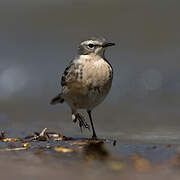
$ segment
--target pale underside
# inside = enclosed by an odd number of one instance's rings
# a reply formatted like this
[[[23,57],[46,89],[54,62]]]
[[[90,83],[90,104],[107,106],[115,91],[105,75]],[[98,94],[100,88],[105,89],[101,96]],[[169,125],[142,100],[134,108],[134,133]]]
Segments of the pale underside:
[[[84,109],[91,110],[103,101],[107,95],[111,87],[113,74],[112,73],[112,69],[110,65],[105,60],[98,56],[92,56],[90,60],[90,56],[82,55],[81,55],[79,59],[74,59],[66,69],[62,78],[61,85],[62,83],[62,93],[63,97],[65,100],[70,106],[72,110],[80,109]]]

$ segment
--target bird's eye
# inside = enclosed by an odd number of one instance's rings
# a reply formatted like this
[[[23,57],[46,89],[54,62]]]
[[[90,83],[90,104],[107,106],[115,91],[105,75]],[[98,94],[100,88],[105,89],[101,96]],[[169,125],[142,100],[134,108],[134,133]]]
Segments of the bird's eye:
[[[92,44],[88,44],[88,47],[93,48],[95,46]]]

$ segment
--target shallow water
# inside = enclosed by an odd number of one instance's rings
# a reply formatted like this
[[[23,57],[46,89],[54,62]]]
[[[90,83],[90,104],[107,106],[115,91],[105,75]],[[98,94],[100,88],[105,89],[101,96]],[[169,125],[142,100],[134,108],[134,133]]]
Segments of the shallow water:
[[[13,178],[16,179],[43,179],[56,178],[71,179],[69,178],[78,179],[83,179],[85,178],[90,179],[94,178],[97,179],[101,178],[106,179],[117,179],[121,178],[130,179],[133,177],[136,179],[152,179],[150,178],[167,179],[169,178],[174,179],[179,178],[179,145],[171,145],[149,144],[151,143],[145,144],[134,142],[129,142],[117,141],[113,147],[113,142],[107,139],[105,144],[98,143],[98,144],[89,143],[84,145],[80,143],[85,141],[82,139],[76,139],[76,140],[56,142],[33,142],[29,144],[27,150],[15,150],[15,147],[20,147],[20,144],[16,143],[9,143],[8,148],[2,146],[2,141],[1,144],[0,156],[1,160],[0,166],[1,170],[1,177],[7,179]],[[62,147],[75,149],[73,152],[62,152],[53,148],[55,147]],[[4,145],[8,145],[5,142]]]

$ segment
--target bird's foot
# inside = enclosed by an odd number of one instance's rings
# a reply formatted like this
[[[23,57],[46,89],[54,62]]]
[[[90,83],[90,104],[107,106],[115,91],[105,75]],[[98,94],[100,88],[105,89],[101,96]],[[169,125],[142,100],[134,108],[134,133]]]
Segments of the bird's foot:
[[[96,134],[93,134],[92,138],[90,139],[94,140],[98,140]]]
[[[75,120],[74,118],[73,122],[76,123],[78,119],[80,129],[82,133],[82,128],[86,128],[90,130],[90,127],[88,123],[86,122],[84,117],[79,113],[78,112],[75,116]]]

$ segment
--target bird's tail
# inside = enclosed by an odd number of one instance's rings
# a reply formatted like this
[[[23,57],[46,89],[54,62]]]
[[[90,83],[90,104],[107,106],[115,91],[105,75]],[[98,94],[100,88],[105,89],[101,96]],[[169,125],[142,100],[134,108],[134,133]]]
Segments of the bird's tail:
[[[52,99],[50,103],[52,105],[58,104],[59,103],[63,103],[64,101],[63,96],[62,98],[62,93],[59,94]]]

